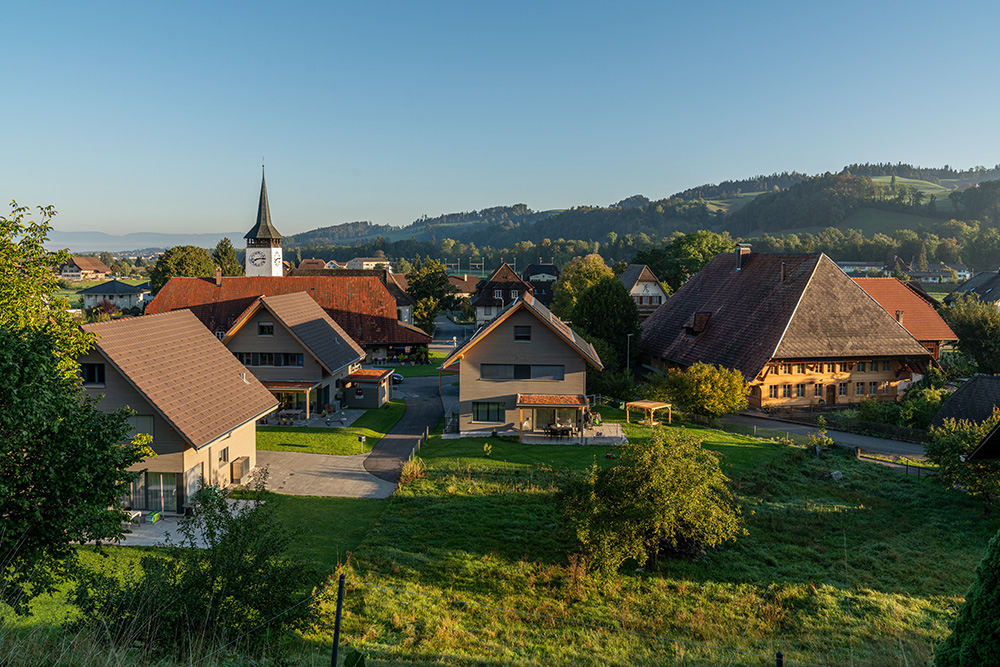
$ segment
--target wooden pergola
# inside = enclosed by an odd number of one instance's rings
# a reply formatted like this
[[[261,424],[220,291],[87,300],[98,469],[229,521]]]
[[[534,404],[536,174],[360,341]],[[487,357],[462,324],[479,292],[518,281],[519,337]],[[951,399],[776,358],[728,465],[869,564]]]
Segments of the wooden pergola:
[[[645,422],[652,426],[656,424],[653,419],[655,411],[665,408],[668,410],[668,423],[671,423],[672,417],[672,404],[648,400],[640,400],[636,401],[626,402],[626,422],[630,424],[629,413],[630,408],[639,409],[643,410],[645,415]]]

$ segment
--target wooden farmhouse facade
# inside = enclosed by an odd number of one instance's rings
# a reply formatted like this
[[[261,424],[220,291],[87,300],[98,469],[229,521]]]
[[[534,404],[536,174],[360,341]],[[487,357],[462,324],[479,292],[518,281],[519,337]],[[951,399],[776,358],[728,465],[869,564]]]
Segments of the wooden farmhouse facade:
[[[751,253],[745,244],[734,253],[719,254],[641,324],[642,363],[653,371],[703,362],[739,370],[751,385],[750,406],[760,408],[851,404],[870,398],[895,401],[910,384],[914,374],[922,374],[933,363],[931,353],[824,254]]]

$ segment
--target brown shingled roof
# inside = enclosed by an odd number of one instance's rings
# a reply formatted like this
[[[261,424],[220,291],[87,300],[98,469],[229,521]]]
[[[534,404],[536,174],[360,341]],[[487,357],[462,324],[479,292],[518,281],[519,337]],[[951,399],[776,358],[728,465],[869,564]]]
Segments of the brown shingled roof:
[[[98,257],[90,256],[74,256],[70,258],[69,263],[76,266],[83,271],[91,271],[101,273],[110,273],[111,269],[104,264]]]
[[[894,319],[900,314],[900,323],[919,341],[954,341],[959,339],[937,312],[935,308],[906,284],[893,277],[879,278],[858,277],[853,279],[870,296]]]
[[[533,288],[531,284],[521,279],[508,264],[504,263],[486,279],[478,284],[475,293],[470,299],[473,306],[503,306],[509,303],[509,290],[516,290],[521,294],[529,294],[533,292]],[[503,291],[503,296],[499,299],[494,296],[494,291],[498,289]]]
[[[226,345],[239,329],[262,308],[268,310],[309,352],[331,374],[348,365],[360,362],[365,355],[364,349],[351,339],[343,329],[305,292],[261,297],[252,304],[229,330],[223,340]]]
[[[824,254],[751,253],[738,271],[736,253],[719,254],[685,284],[641,325],[641,346],[650,355],[685,366],[701,361],[739,370],[747,379],[754,379],[770,358],[801,359],[859,357],[904,357],[921,362],[928,362],[931,354]],[[699,321],[698,313],[704,330],[695,332],[689,323]]]
[[[149,402],[192,447],[199,448],[238,427],[275,409],[278,401],[198,320],[190,311],[181,310],[176,312],[83,325],[84,330],[96,334],[95,347]]]
[[[212,331],[228,330],[259,296],[306,292],[358,344],[428,344],[431,338],[415,327],[400,322],[397,318],[395,301],[383,283],[376,276],[286,276],[282,277],[223,277],[218,287],[215,278],[172,277],[147,307],[146,314],[153,314],[188,308]]]

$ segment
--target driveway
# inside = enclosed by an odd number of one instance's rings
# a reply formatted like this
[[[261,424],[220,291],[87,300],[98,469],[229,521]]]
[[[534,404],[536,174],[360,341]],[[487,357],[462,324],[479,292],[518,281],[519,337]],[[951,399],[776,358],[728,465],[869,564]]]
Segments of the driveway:
[[[277,493],[299,496],[371,498],[386,498],[395,490],[395,484],[369,474],[365,468],[366,455],[333,455],[309,453],[257,450],[257,466],[267,466],[269,471],[268,489]]]
[[[854,447],[860,447],[863,451],[884,454],[891,454],[915,458],[925,458],[925,451],[923,445],[894,440],[873,437],[832,430],[828,430],[826,435],[836,443]],[[723,421],[785,433],[807,436],[817,431],[816,427],[779,420],[741,414],[723,417]]]
[[[399,481],[399,471],[404,461],[408,459],[415,446],[426,429],[433,429],[443,414],[442,402],[438,390],[439,377],[434,377],[408,378],[394,388],[394,396],[402,397],[406,404],[406,411],[398,423],[377,443],[364,462],[364,469],[376,477],[394,486]],[[442,382],[453,382],[451,376],[445,376]]]

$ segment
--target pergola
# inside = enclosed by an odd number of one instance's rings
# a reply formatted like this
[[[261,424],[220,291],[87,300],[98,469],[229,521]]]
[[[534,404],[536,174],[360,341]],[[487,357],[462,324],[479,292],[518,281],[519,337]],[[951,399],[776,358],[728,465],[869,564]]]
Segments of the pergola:
[[[656,424],[653,419],[655,411],[665,408],[668,410],[668,423],[671,423],[672,415],[672,404],[648,400],[640,400],[636,401],[626,402],[626,422],[630,424],[629,413],[630,408],[639,409],[643,410],[645,415],[645,421],[651,426]]]
[[[286,381],[264,380],[260,382],[273,394],[292,393],[301,393],[305,394],[305,417],[308,421],[310,417],[310,393],[320,386],[321,382],[303,381]]]

